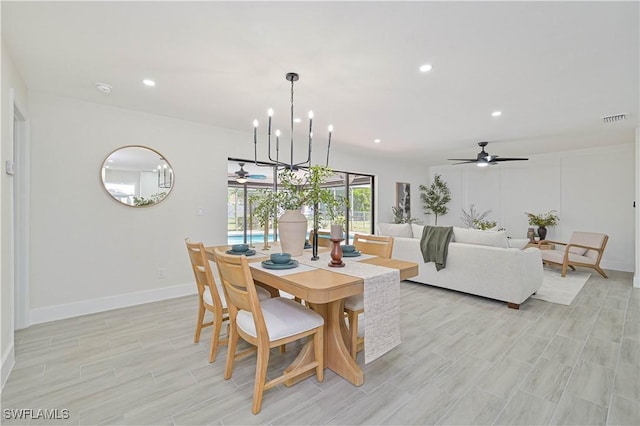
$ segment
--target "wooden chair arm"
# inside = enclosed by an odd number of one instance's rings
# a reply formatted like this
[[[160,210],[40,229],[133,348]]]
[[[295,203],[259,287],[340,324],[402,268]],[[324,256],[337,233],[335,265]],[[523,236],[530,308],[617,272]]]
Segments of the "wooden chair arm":
[[[566,250],[567,250],[571,247],[576,247],[583,248],[589,250],[593,250],[598,251],[598,252],[602,250],[602,248],[586,246],[586,245],[577,244],[571,243],[566,246]]]
[[[550,240],[548,240],[544,239],[546,240],[541,240],[536,243],[539,244],[551,244],[568,245],[568,243],[561,242]]]

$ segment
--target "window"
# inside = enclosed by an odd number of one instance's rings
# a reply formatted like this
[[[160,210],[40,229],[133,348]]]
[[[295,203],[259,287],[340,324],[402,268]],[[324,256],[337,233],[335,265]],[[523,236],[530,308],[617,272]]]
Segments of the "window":
[[[237,159],[229,159],[228,166],[228,199],[227,203],[228,211],[228,244],[241,243],[245,241],[251,244],[263,242],[265,231],[253,214],[252,195],[265,190],[274,191],[274,178],[277,174],[275,166],[267,163],[261,163],[257,166],[253,162]],[[341,195],[349,200],[349,208],[344,211],[345,225],[345,230],[351,239],[355,233],[373,233],[374,219],[373,215],[374,195],[372,190],[374,177],[370,175],[342,172],[336,172],[335,176],[327,181],[324,186],[330,189],[336,196]],[[304,206],[302,212],[307,218],[309,231],[313,226],[313,211],[311,206]],[[268,234],[269,241],[277,240],[277,224],[270,223]],[[248,177],[245,182],[239,183],[237,173],[240,169],[246,172]],[[320,229],[330,229],[330,222],[326,220],[320,223]]]

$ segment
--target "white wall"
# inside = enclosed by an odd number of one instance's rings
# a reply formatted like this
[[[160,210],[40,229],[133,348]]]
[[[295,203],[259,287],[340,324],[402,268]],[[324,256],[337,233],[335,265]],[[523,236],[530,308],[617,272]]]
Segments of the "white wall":
[[[13,190],[14,178],[1,171],[1,177],[0,194],[2,201],[0,213],[1,235],[0,253],[1,257],[0,268],[1,285],[0,290],[0,312],[1,332],[0,336],[1,372],[1,378],[3,387],[14,362],[14,343],[13,330],[14,318],[13,263],[14,259],[13,234],[14,220],[13,216],[14,202],[14,195]],[[1,47],[1,94],[0,98],[1,128],[1,138],[0,163],[4,168],[5,160],[12,160],[14,156],[13,137],[13,127],[14,105],[16,105],[23,114],[27,114],[27,99],[26,88],[12,61],[4,45]]]
[[[250,131],[241,133],[194,123],[83,102],[39,92],[29,92],[31,122],[31,322],[35,323],[194,292],[195,288],[184,244],[185,236],[211,245],[226,243],[226,195],[227,157],[253,158],[253,146]],[[124,206],[111,199],[101,187],[100,170],[105,157],[117,147],[132,144],[145,145],[157,150],[169,160],[175,173],[174,187],[167,199],[157,206],[139,209]],[[429,178],[427,170],[417,164],[394,164],[361,151],[356,155],[340,153],[339,142],[332,145],[331,167],[377,175],[378,191],[377,204],[385,220],[391,220],[391,207],[395,201],[395,181],[411,182],[414,189]],[[167,278],[157,279],[158,268],[164,268]],[[205,216],[196,215],[198,208],[204,208]]]
[[[430,168],[431,175],[440,174],[453,192],[450,213],[439,220],[440,225],[461,225],[462,208],[468,209],[471,203],[480,211],[491,210],[490,219],[498,221],[498,225],[506,228],[510,237],[525,238],[528,224],[525,212],[542,213],[553,209],[558,211],[560,219],[558,226],[549,228],[548,239],[567,241],[573,231],[589,231],[606,233],[610,237],[601,265],[605,268],[626,271],[635,271],[635,211],[632,204],[635,199],[635,144],[624,144],[605,148],[598,148],[529,157],[530,161],[506,163],[482,169],[474,166],[439,166]]]

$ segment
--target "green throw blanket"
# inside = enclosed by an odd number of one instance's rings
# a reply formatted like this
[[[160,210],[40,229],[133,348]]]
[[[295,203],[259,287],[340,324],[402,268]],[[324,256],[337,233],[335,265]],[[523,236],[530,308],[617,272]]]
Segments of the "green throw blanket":
[[[438,271],[446,267],[446,263],[448,251],[448,247],[453,231],[453,227],[424,226],[420,245],[423,257],[425,263],[434,262],[437,271]]]

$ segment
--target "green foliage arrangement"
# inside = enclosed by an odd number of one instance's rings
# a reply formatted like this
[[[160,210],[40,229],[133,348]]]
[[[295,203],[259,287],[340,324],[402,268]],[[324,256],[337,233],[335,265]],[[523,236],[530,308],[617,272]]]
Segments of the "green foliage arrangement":
[[[278,195],[273,191],[266,189],[256,191],[248,198],[253,206],[252,214],[258,219],[258,221],[261,227],[265,226],[271,218],[277,219],[279,202]]]
[[[286,169],[279,173],[279,179],[280,185],[283,190],[278,192],[278,199],[279,205],[282,209],[287,210],[299,209],[303,206],[306,205],[317,211],[316,219],[319,221],[326,217],[334,223],[338,223],[344,220],[344,209],[348,204],[346,199],[340,195],[335,196],[331,190],[323,186],[329,177],[335,174],[330,168],[318,165],[309,167],[308,171],[304,176],[300,176],[290,170]],[[318,223],[314,223],[314,227],[318,228]]]
[[[421,192],[420,197],[423,203],[423,208],[426,214],[435,214],[435,225],[437,225],[438,216],[441,216],[447,214],[449,210],[446,205],[451,201],[451,194],[446,182],[442,181],[441,176],[437,174],[435,174],[433,183],[428,188],[424,185],[420,185],[419,188]]]
[[[476,209],[474,204],[471,204],[468,212],[462,207],[463,216],[461,218],[463,225],[469,228],[478,228],[477,223],[484,222],[486,218],[492,210],[488,210],[480,214]]]
[[[540,227],[545,227],[552,226],[556,225],[560,218],[556,215],[557,211],[556,210],[552,210],[546,213],[536,214],[525,212],[528,217],[528,221],[529,225],[532,225]]]
[[[484,230],[486,230],[494,228],[498,225],[496,221],[482,220],[476,220],[472,223],[474,223],[474,228]]]
[[[147,199],[143,197],[133,197],[134,206],[149,206],[157,203],[163,199],[166,195],[168,193],[164,192],[153,194]]]
[[[423,222],[419,219],[414,217],[409,217],[405,216],[400,208],[393,206],[391,206],[394,217],[394,223],[399,224],[406,223],[413,224],[411,223],[420,224]]]

